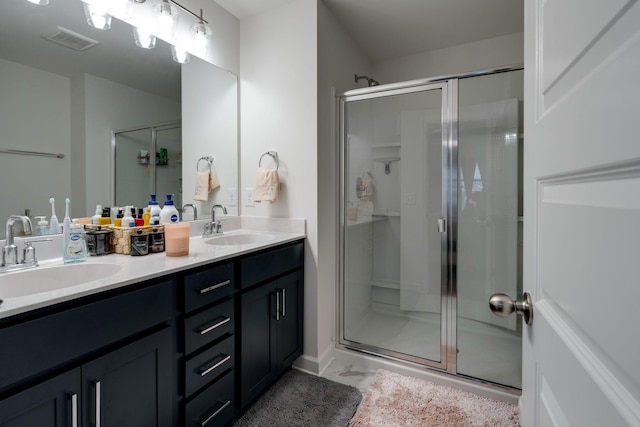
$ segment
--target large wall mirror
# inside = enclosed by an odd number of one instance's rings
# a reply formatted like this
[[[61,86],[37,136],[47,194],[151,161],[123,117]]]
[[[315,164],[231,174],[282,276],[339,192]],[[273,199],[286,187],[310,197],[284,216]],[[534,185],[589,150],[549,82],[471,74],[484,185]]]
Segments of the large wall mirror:
[[[131,205],[146,206],[150,189],[158,188],[158,198],[162,203],[168,190],[174,193],[179,205],[190,203],[196,204],[200,218],[207,216],[213,204],[219,203],[228,207],[230,215],[238,215],[238,207],[230,205],[230,196],[238,189],[237,76],[193,56],[188,64],[173,62],[170,45],[158,39],[154,49],[143,49],[135,46],[131,26],[113,18],[111,29],[104,31],[88,26],[80,0],[53,0],[46,6],[35,5],[25,0],[5,0],[0,3],[0,179],[3,184],[0,206],[0,221],[5,221],[12,214],[23,214],[27,208],[32,216],[51,216],[50,197],[56,200],[56,215],[61,221],[64,214],[64,198],[71,198],[71,217],[91,217],[97,204],[110,206]],[[163,130],[166,125],[171,139],[146,148],[129,146],[120,149],[121,160],[118,156],[114,135],[131,130],[147,129],[150,138],[153,126]],[[198,162],[201,157],[213,157],[212,166],[219,178],[220,188],[210,193],[207,201],[193,201],[197,169],[206,170],[207,162]],[[60,27],[72,32],[68,39],[80,35],[99,43],[81,52],[45,39],[61,31]],[[167,150],[167,165],[174,168],[171,173],[162,172],[154,176],[150,167],[138,158],[140,151],[148,150],[150,157],[162,148]],[[159,177],[163,182],[160,187],[148,180]],[[4,238],[4,227],[0,227],[0,237]],[[13,151],[33,152],[39,154],[17,153]]]

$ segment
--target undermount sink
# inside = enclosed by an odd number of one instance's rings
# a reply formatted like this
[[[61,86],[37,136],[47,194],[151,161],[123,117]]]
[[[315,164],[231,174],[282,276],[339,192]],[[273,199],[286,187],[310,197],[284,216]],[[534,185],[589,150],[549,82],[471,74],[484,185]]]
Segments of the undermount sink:
[[[205,243],[219,246],[235,246],[257,244],[267,243],[274,240],[275,236],[271,234],[253,233],[243,233],[241,234],[232,234],[212,237],[204,241]]]
[[[116,273],[121,270],[121,266],[117,264],[106,263],[94,264],[76,264],[60,265],[48,267],[36,267],[26,270],[12,272],[0,275],[0,299],[13,298],[19,297],[57,290],[105,278]]]

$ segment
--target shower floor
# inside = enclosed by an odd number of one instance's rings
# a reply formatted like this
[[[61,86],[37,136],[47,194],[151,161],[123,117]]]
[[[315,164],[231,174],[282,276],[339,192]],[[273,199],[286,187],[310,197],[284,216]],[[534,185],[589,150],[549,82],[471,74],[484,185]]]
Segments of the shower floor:
[[[440,361],[440,315],[410,312],[406,313],[377,307],[366,310],[357,320],[351,319],[351,326],[345,330],[345,337],[349,341],[368,345],[391,351],[436,361]],[[458,343],[457,369],[459,374],[516,388],[521,388],[521,338],[512,333],[482,322],[459,318],[457,335]]]

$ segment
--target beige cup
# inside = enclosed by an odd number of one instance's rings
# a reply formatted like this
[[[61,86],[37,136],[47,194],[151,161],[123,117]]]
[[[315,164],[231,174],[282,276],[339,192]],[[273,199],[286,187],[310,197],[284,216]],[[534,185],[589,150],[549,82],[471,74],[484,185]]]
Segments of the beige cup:
[[[165,250],[166,256],[173,257],[185,256],[189,254],[190,223],[186,222],[177,222],[179,223],[164,224],[165,242]]]
[[[354,207],[349,207],[347,208],[348,220],[351,221],[356,221],[357,219],[358,207],[356,206]]]

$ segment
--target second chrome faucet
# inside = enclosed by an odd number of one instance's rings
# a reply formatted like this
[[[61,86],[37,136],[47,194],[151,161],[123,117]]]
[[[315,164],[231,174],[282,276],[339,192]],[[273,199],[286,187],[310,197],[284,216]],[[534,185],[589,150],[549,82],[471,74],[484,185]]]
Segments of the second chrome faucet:
[[[225,206],[218,204],[212,206],[211,211],[211,222],[204,225],[203,237],[209,236],[213,234],[221,234],[223,233],[222,229],[222,225],[220,221],[216,219],[216,210],[217,208],[221,209],[223,214],[227,215],[227,210]]]

